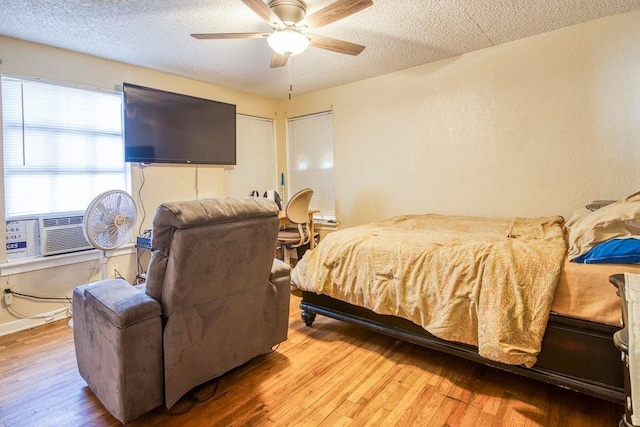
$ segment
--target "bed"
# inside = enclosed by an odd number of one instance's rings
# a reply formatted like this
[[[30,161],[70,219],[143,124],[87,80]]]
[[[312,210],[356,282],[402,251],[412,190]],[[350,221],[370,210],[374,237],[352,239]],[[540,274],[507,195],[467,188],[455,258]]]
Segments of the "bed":
[[[640,265],[636,263],[611,263],[611,259],[570,261],[594,252],[606,243],[622,239],[640,243],[640,196],[636,194],[595,211],[578,211],[565,223],[562,217],[500,219],[433,215],[405,215],[330,233],[312,251],[308,251],[292,271],[292,285],[302,296],[301,317],[310,327],[318,314],[354,323],[403,340],[618,403],[624,403],[623,371],[619,352],[613,344],[613,335],[620,327],[620,302],[609,276],[627,271],[640,273]]]

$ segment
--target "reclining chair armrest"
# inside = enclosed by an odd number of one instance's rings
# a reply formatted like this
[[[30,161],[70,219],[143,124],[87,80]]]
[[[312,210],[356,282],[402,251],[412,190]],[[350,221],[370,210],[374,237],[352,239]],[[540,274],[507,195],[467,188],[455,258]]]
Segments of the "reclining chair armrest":
[[[276,330],[274,331],[276,344],[287,340],[288,330],[288,325],[290,298],[290,288],[291,284],[290,275],[291,269],[289,265],[278,259],[274,259],[269,281],[275,288],[277,296],[277,305],[276,309],[278,314],[278,318]]]
[[[115,326],[121,329],[125,328],[130,325],[161,315],[161,308],[160,303],[122,279],[110,279],[97,282],[84,287],[84,294],[88,305],[107,319],[111,323]]]
[[[110,279],[76,287],[73,294],[74,320],[73,328],[77,362],[80,373],[96,396],[113,416],[123,423],[127,423],[163,403],[162,324],[160,303],[122,279]]]

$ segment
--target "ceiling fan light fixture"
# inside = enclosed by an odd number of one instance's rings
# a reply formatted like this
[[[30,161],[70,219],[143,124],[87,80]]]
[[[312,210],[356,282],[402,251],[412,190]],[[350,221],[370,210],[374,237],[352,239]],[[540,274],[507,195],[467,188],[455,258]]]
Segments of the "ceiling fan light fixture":
[[[309,45],[310,41],[307,37],[294,29],[288,28],[280,30],[276,30],[266,38],[270,47],[276,52],[281,55],[288,56],[293,56],[301,53],[305,51]]]

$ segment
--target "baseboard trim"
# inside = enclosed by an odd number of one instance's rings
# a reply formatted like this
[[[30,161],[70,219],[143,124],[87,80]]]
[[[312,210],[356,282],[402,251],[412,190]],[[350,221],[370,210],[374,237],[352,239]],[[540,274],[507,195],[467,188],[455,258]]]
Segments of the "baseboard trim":
[[[67,313],[67,311],[63,311],[45,319],[17,319],[17,320],[0,324],[0,336],[8,335],[30,329],[50,323],[56,321],[71,317]]]

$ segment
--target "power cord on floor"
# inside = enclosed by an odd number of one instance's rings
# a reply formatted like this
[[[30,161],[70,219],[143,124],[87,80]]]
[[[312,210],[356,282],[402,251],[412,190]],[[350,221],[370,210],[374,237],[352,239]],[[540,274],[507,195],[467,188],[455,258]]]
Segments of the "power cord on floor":
[[[194,405],[206,402],[212,399],[217,393],[221,378],[219,377],[193,388],[170,409],[163,406],[156,408],[153,412],[161,414],[172,415],[180,415],[189,411]],[[280,345],[279,344],[267,354],[269,354],[277,350]]]
[[[216,394],[219,386],[220,378],[216,378],[199,386],[195,387],[184,396],[173,406],[169,409],[163,406],[158,407],[153,410],[153,412],[159,414],[176,416],[177,415],[182,415],[190,410],[197,404],[206,402],[213,398]],[[214,388],[210,390],[212,386]]]
[[[201,385],[196,387],[187,393],[187,397],[196,403],[203,403],[211,399],[216,395],[220,381],[220,377]],[[213,386],[213,389],[210,388]]]
[[[280,343],[278,344],[274,347],[272,347],[271,351],[265,354],[270,354],[278,350],[278,349],[280,345]]]

